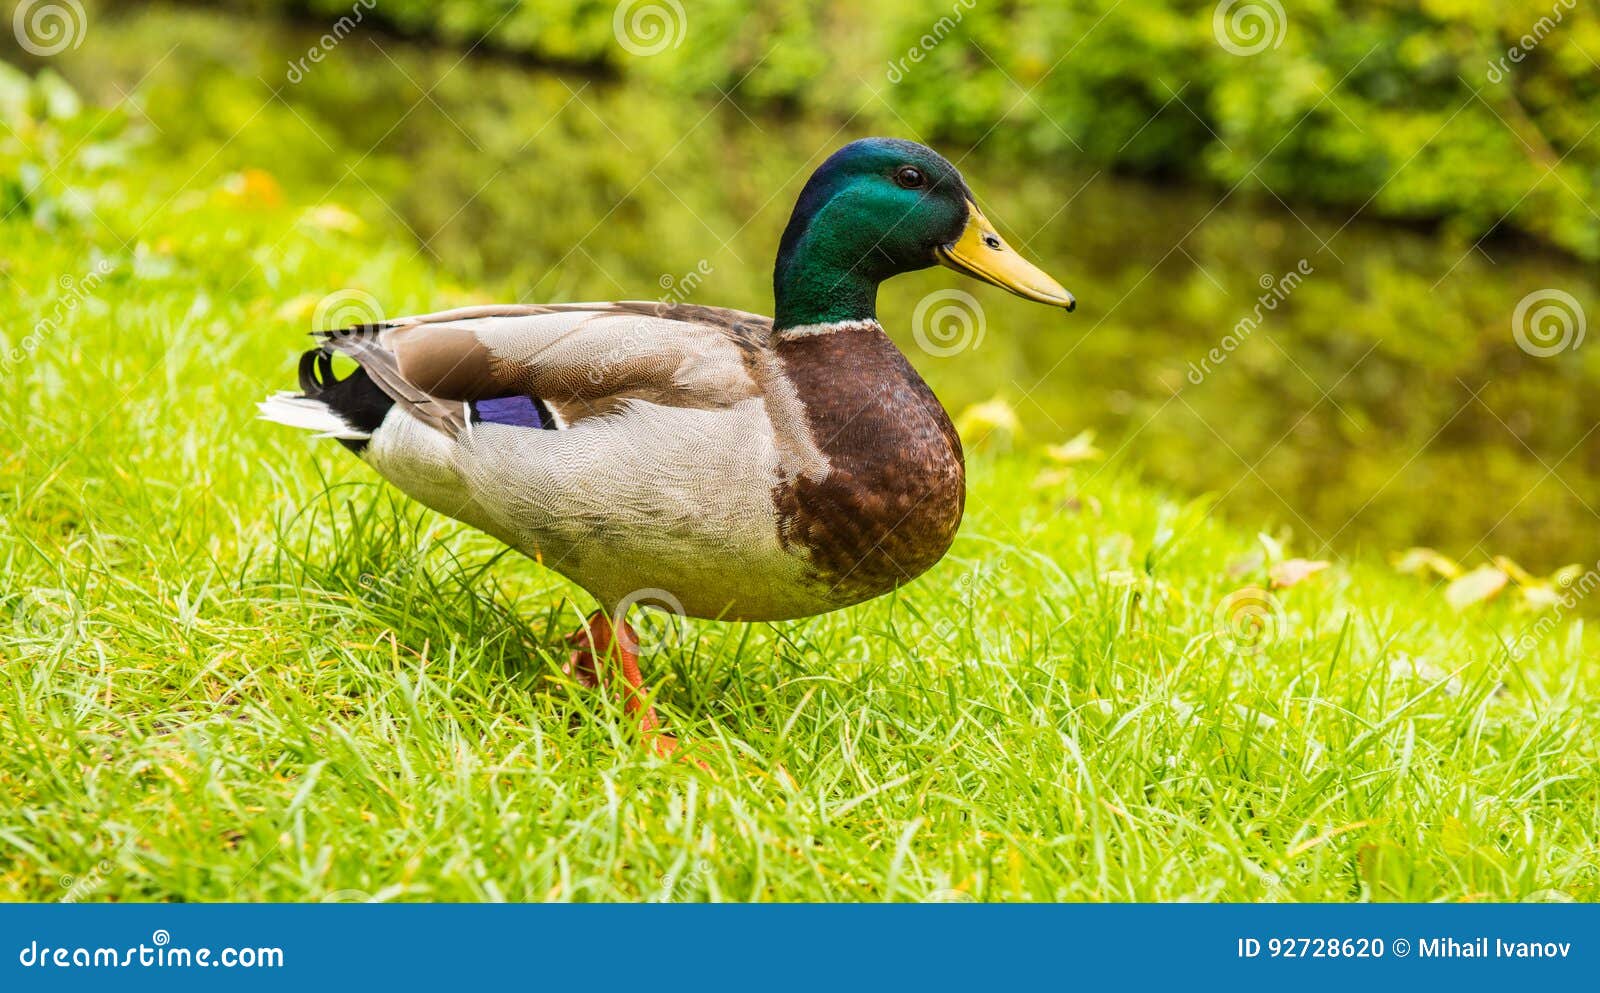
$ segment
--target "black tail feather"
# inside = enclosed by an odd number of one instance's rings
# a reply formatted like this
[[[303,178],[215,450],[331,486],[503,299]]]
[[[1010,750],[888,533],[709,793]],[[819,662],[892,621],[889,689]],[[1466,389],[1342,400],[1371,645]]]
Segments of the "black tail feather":
[[[364,368],[359,366],[348,376],[341,380],[334,373],[331,353],[324,346],[303,353],[299,363],[298,376],[300,389],[305,397],[322,402],[352,426],[368,434],[375,433],[396,401],[375,384]],[[345,447],[358,454],[367,446],[367,440],[338,439]]]

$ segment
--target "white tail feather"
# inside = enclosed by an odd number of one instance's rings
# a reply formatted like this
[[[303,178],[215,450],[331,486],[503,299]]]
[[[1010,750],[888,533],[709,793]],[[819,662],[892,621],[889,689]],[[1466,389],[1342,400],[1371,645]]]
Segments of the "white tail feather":
[[[367,440],[371,435],[352,426],[323,402],[291,393],[278,393],[257,404],[260,418],[292,427],[318,432],[317,437],[351,440]]]

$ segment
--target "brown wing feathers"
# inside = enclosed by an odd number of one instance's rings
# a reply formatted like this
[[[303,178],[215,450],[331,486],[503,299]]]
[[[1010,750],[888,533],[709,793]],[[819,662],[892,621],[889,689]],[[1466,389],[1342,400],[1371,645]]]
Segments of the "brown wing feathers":
[[[760,349],[770,340],[770,319],[739,311],[683,304],[618,302],[599,304],[529,305],[471,307],[317,334],[322,345],[301,358],[301,387],[307,397],[324,401],[352,422],[359,418],[381,421],[388,408],[374,389],[444,433],[454,435],[467,424],[471,402],[519,395],[575,406],[568,419],[608,410],[607,398],[626,394],[684,406],[718,405],[748,393],[749,378],[731,368],[720,376],[706,374],[706,356],[719,354],[701,336],[718,334],[736,349],[734,355]],[[557,334],[539,350],[539,360],[509,361],[498,356],[477,330],[462,323],[497,318],[527,318],[561,313],[592,313],[595,317],[626,316],[681,322],[683,330],[654,341],[619,334],[615,340],[577,335],[588,320]],[[351,356],[363,370],[341,381],[334,379],[330,356],[337,352]],[[697,359],[702,369],[693,387],[679,381],[680,370]]]
[[[316,335],[322,339],[321,347],[302,355],[300,385],[308,397],[326,402],[341,414],[349,415],[338,403],[345,397],[333,395],[339,385],[356,382],[363,376],[394,403],[399,403],[424,422],[448,434],[456,434],[466,423],[465,405],[437,398],[407,380],[401,369],[397,356],[378,342],[381,326],[368,325],[335,332],[320,332]],[[344,381],[334,381],[331,356],[337,351],[352,357],[361,367]],[[322,381],[318,382],[315,376],[308,373],[321,373]]]

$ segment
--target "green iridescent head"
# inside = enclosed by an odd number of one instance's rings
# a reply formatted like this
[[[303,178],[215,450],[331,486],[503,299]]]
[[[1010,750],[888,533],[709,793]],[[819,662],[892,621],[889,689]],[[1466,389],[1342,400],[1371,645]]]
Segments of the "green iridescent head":
[[[779,328],[857,319],[875,319],[877,285],[891,276],[942,264],[1027,298],[1072,310],[1076,301],[1061,285],[1010,249],[977,207],[973,195],[957,169],[935,151],[917,143],[891,138],[866,138],[844,146],[821,165],[804,187],[781,241],[774,274],[775,324]]]

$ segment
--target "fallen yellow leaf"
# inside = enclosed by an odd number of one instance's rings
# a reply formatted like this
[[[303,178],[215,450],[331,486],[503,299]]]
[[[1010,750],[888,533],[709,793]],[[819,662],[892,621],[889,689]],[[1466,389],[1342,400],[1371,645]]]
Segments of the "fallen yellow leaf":
[[[1445,591],[1446,600],[1458,611],[1475,604],[1489,600],[1499,594],[1509,581],[1509,574],[1494,566],[1482,566],[1457,578],[1448,585]]]
[[[1022,430],[1020,419],[1011,405],[1004,398],[997,397],[990,400],[968,406],[956,419],[955,426],[964,440],[981,441],[997,434],[1005,434],[1014,437],[1021,434]]]
[[[310,225],[324,230],[353,233],[363,228],[363,221],[356,215],[336,204],[325,204],[306,212],[305,219]]]
[[[1288,588],[1300,583],[1331,565],[1328,561],[1293,558],[1274,564],[1269,570],[1269,576],[1272,586],[1278,588]]]
[[[1065,465],[1072,465],[1079,462],[1096,460],[1102,457],[1103,452],[1093,444],[1094,434],[1093,429],[1086,429],[1064,443],[1047,447],[1046,454],[1052,459]]]
[[[303,322],[311,317],[322,297],[315,294],[303,294],[287,300],[275,311],[275,317],[280,320],[288,322],[299,323]]]
[[[1393,558],[1394,569],[1404,574],[1418,574],[1432,572],[1443,578],[1455,579],[1461,576],[1464,571],[1460,564],[1433,549],[1424,547],[1414,547]]]
[[[1530,585],[1540,582],[1508,556],[1496,555],[1491,557],[1494,565],[1506,573],[1514,581],[1520,585]]]
[[[1533,612],[1539,612],[1550,609],[1563,602],[1563,595],[1550,585],[1542,582],[1521,587],[1520,591],[1527,609]]]

